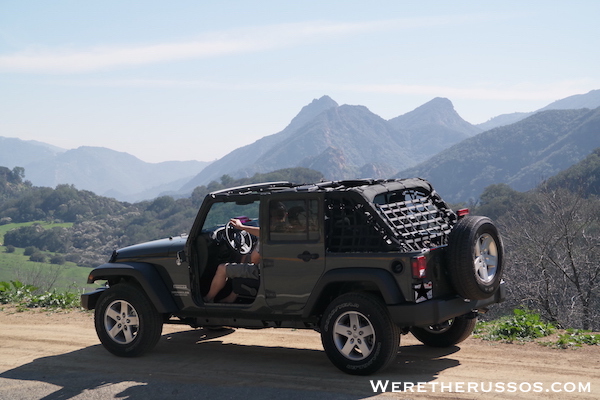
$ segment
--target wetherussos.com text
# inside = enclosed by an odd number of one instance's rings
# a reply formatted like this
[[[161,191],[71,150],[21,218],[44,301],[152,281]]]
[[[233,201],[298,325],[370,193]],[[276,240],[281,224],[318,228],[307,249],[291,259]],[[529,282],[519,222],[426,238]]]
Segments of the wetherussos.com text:
[[[555,382],[551,383],[533,382],[450,382],[446,383],[442,382],[403,382],[384,380],[370,380],[372,390],[376,393],[392,392],[425,393],[536,393],[591,393],[591,382]]]

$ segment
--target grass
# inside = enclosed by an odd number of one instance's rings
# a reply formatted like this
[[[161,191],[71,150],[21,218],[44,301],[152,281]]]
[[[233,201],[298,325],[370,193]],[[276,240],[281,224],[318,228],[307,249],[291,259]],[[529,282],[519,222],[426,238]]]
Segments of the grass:
[[[550,341],[546,342],[542,341],[540,344],[552,347],[564,349],[576,347],[581,347],[584,345],[600,345],[600,334],[595,334],[588,330],[576,329],[568,329],[563,333],[558,335],[558,339],[554,342]]]
[[[45,263],[33,262],[29,260],[29,256],[23,256],[24,249],[20,248],[16,248],[14,253],[6,253],[6,246],[0,246],[0,281],[10,282],[11,281],[20,281],[37,287],[42,290],[47,291],[54,289],[59,290],[65,290],[75,288],[92,287],[87,285],[87,277],[90,271],[88,268],[79,267],[74,263],[70,262],[60,265]],[[45,229],[50,229],[56,227],[70,228],[74,223],[57,223],[41,221],[31,221],[33,222],[15,223],[0,225],[0,244],[3,243],[4,235],[10,230],[25,226],[30,226],[36,224],[40,225]]]
[[[66,290],[74,287],[81,288],[89,288],[93,286],[87,284],[87,276],[91,270],[88,268],[80,267],[70,261],[62,265],[58,265],[49,263],[42,263],[29,261],[29,256],[23,256],[23,248],[16,248],[14,253],[6,253],[6,246],[0,246],[0,281],[21,281],[27,284],[33,285],[44,290]],[[55,280],[53,285],[47,285]]]
[[[481,321],[477,323],[473,336],[484,340],[508,342],[509,343],[534,341],[541,345],[556,348],[564,349],[576,347],[581,347],[584,345],[600,345],[600,334],[578,329],[569,329],[560,331],[552,324],[543,320],[540,315],[530,310],[522,309],[515,309],[512,316],[505,316],[495,320],[487,322]],[[542,338],[547,339],[551,335],[556,338],[553,340],[538,340]]]

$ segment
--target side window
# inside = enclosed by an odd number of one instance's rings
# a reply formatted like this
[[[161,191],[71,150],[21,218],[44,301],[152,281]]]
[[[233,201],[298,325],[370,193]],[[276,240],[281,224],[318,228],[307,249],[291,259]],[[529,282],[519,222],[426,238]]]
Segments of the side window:
[[[269,241],[314,241],[319,239],[318,208],[318,202],[315,200],[271,200],[269,203]]]
[[[327,204],[325,212],[326,222],[325,226],[326,232],[326,245],[327,251],[339,253],[350,252],[373,252],[384,251],[388,248],[383,234],[376,229],[376,224],[372,222],[370,212],[361,204],[350,198],[340,197],[327,199]]]

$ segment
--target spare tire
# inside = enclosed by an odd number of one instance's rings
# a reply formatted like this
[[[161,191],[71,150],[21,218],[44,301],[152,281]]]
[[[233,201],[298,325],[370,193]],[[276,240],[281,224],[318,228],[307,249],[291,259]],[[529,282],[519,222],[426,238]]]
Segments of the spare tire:
[[[473,331],[477,322],[476,316],[468,315],[462,315],[438,324],[432,325],[425,327],[411,327],[410,331],[419,341],[428,346],[433,347],[449,347],[457,344],[463,341],[469,337]]]
[[[455,225],[449,236],[448,243],[448,264],[451,283],[459,295],[465,298],[476,300],[490,298],[498,288],[502,279],[503,267],[503,245],[496,227],[489,218],[480,216],[465,216]]]

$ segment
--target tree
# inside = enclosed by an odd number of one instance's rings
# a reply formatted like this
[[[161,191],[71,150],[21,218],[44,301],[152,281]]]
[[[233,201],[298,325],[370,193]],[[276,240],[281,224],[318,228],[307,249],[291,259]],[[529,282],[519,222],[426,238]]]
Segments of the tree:
[[[17,166],[13,168],[10,178],[11,183],[19,184],[23,182],[23,178],[25,177],[25,169],[22,167]]]
[[[233,185],[234,183],[234,179],[230,175],[226,174],[222,176],[221,177],[221,185],[224,187],[229,187]]]
[[[66,263],[66,257],[63,255],[58,254],[50,257],[50,262],[51,264],[55,264],[62,265]]]
[[[514,208],[512,212],[505,215],[501,220],[508,251],[506,279],[512,292],[512,297],[524,305],[538,310],[549,319],[565,327],[576,327],[586,329],[598,329],[600,325],[600,199],[593,197],[587,199],[564,189],[540,190],[530,195],[532,202],[530,206]]]
[[[32,246],[27,246],[26,248],[25,246],[24,253],[22,253],[26,256],[30,256],[35,253],[39,251],[36,247]]]
[[[522,207],[524,202],[527,200],[527,195],[524,193],[516,191],[506,184],[495,184],[486,187],[480,198],[480,204],[477,208],[476,212],[480,215],[484,215],[494,220],[508,213],[517,206]]]
[[[31,255],[29,259],[31,261],[36,262],[45,263],[47,257],[45,253],[39,251],[32,254]]]

